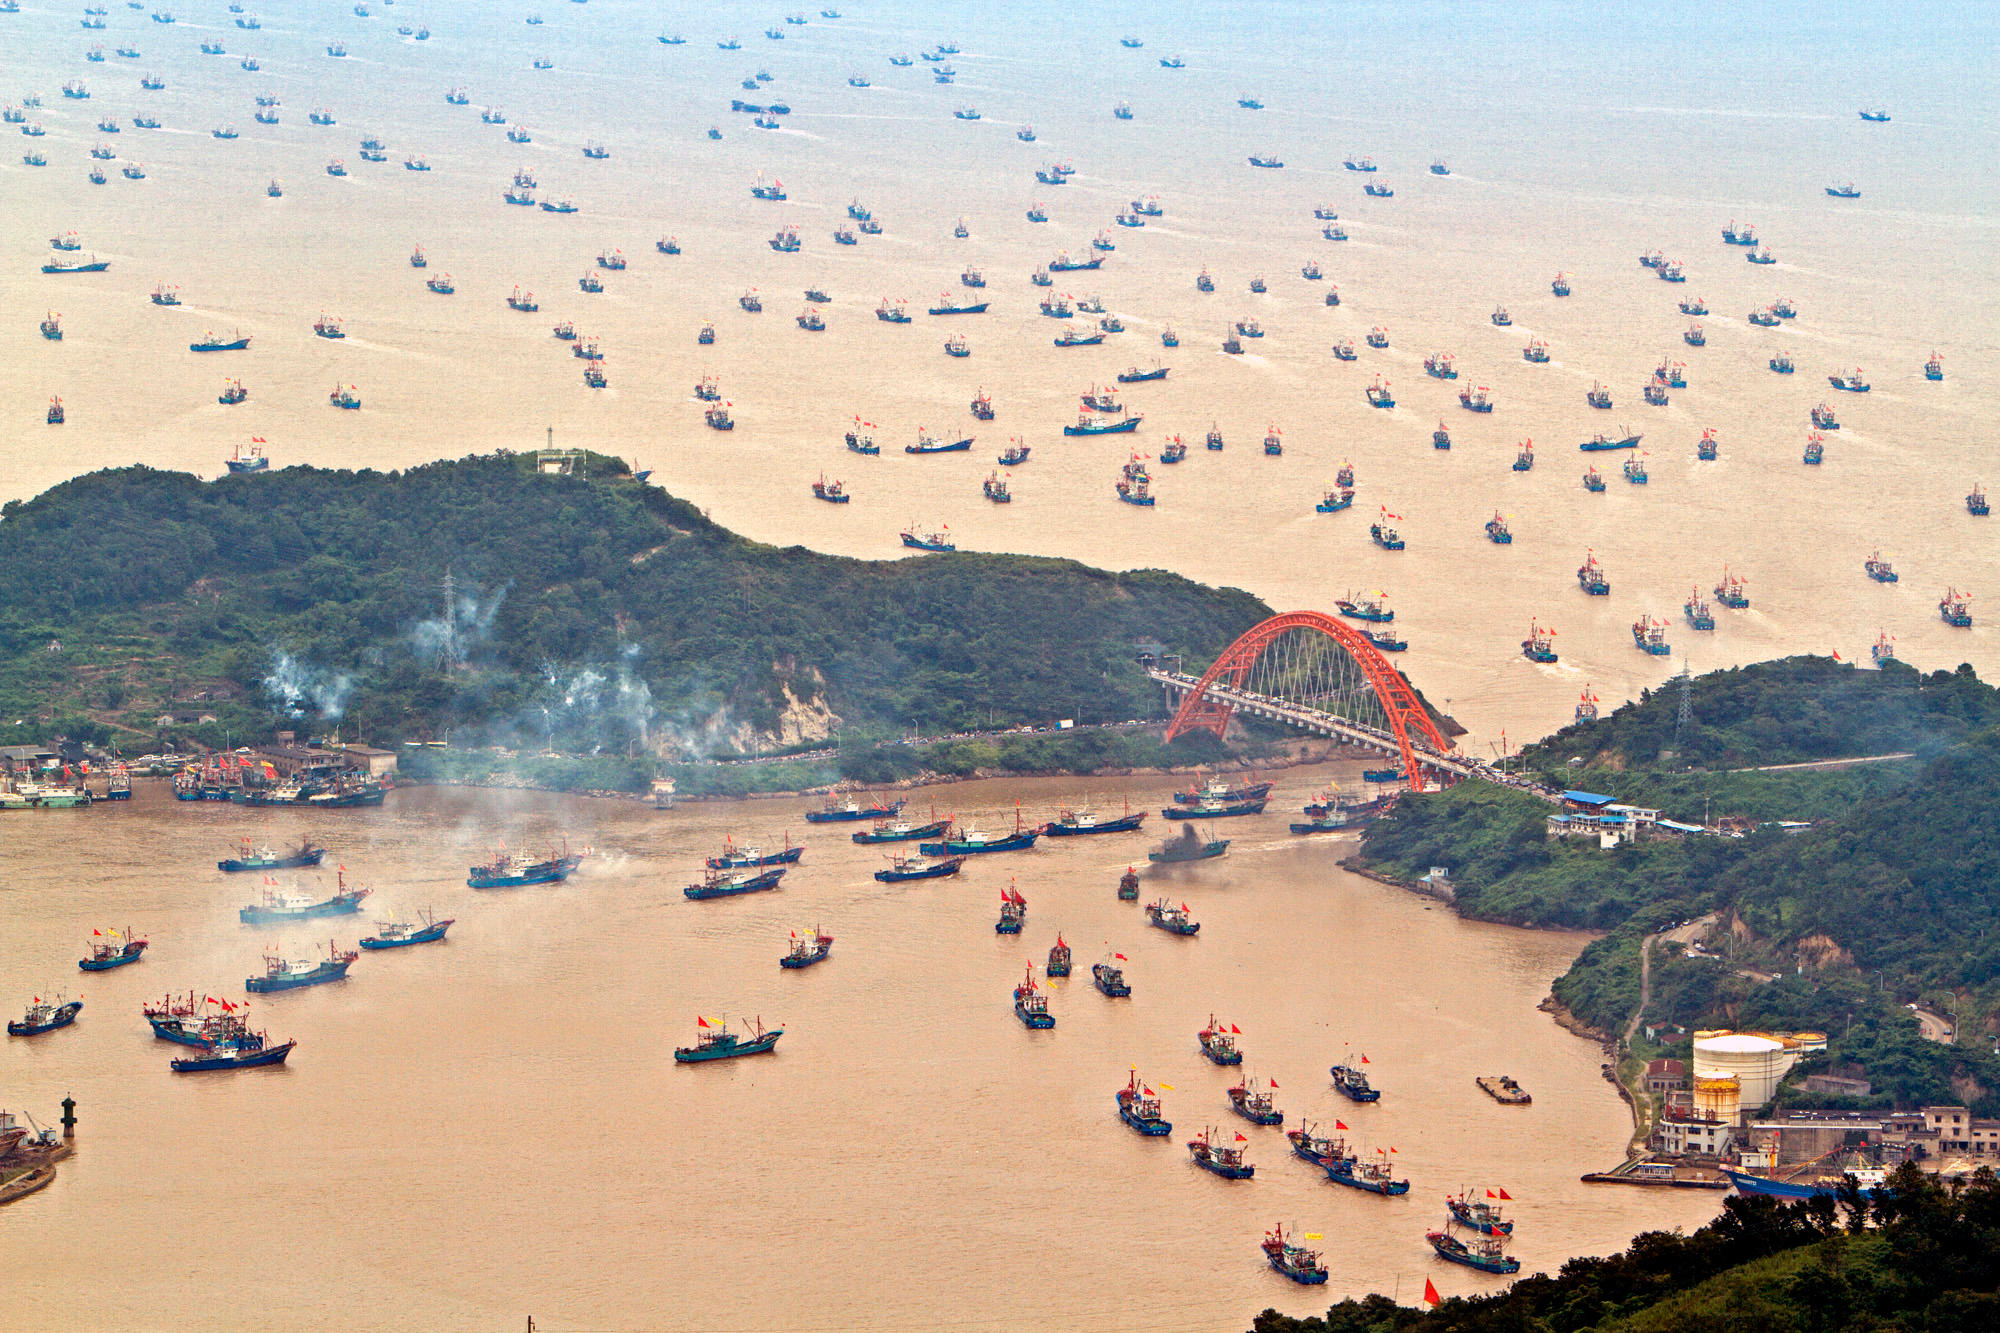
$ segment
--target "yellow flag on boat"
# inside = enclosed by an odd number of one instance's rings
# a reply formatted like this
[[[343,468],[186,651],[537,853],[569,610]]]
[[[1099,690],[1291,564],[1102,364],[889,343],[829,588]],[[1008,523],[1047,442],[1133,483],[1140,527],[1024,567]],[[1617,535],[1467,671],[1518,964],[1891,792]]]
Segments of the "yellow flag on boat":
[[[1304,1239],[1318,1240],[1323,1239],[1322,1233],[1304,1233]]]
[[[1162,1083],[1159,1085],[1162,1090],[1171,1091],[1177,1090],[1171,1085]]]

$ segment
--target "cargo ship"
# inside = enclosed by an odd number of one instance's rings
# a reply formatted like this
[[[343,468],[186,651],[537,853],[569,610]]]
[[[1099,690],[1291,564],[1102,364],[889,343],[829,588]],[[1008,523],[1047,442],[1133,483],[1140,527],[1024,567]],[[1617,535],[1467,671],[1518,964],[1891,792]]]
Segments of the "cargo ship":
[[[678,1047],[673,1051],[676,1063],[698,1063],[763,1054],[773,1050],[784,1029],[778,1028],[766,1030],[760,1020],[753,1020],[751,1036],[740,1037],[730,1031],[726,1022],[711,1022],[704,1017],[698,1017],[697,1044],[692,1047]]]
[[[263,976],[245,979],[245,989],[253,993],[268,993],[315,986],[346,978],[350,966],[360,956],[356,950],[340,950],[329,940],[329,951],[325,960],[303,959],[284,959],[276,953],[268,951],[264,954],[265,972]]]
[[[1048,1012],[1047,999],[1036,983],[1033,968],[1030,962],[1023,982],[1013,989],[1014,1007],[1017,1018],[1027,1027],[1033,1030],[1045,1030],[1054,1028],[1055,1020]]]

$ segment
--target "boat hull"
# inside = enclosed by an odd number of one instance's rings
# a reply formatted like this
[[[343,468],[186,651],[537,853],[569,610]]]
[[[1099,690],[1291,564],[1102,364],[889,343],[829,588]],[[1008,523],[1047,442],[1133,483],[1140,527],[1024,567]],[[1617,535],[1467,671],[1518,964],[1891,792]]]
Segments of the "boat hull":
[[[673,1055],[676,1063],[688,1064],[710,1062],[770,1053],[783,1033],[783,1028],[765,1033],[755,1040],[734,1042],[725,1047],[718,1045],[696,1048],[676,1048]]]
[[[899,814],[904,803],[899,801],[891,805],[849,809],[813,811],[807,812],[803,817],[810,823],[849,822],[892,818]]]
[[[959,873],[963,865],[964,857],[950,857],[933,865],[919,869],[906,870],[886,869],[874,873],[874,877],[878,882],[893,883],[954,876]]]
[[[1113,820],[1086,825],[1057,822],[1047,825],[1042,831],[1049,837],[1083,836],[1134,831],[1140,828],[1146,816],[1145,811]]]
[[[169,1064],[173,1072],[216,1072],[283,1064],[296,1044],[295,1039],[276,1046],[266,1046],[256,1051],[239,1054],[214,1054],[172,1059]]]
[[[467,881],[468,886],[475,889],[498,889],[522,887],[564,882],[572,871],[568,868],[554,867],[546,870],[516,875],[470,875]]]
[[[346,978],[352,960],[340,962],[329,961],[320,963],[311,971],[306,973],[247,978],[244,989],[253,993],[271,993],[315,986]]]
[[[692,900],[705,900],[771,890],[777,888],[784,873],[784,867],[774,867],[761,874],[726,883],[690,885],[684,888],[684,895]]]
[[[135,946],[108,957],[79,960],[79,966],[82,970],[96,972],[107,971],[140,961],[146,946],[144,942],[138,942]]]
[[[935,843],[920,843],[920,852],[926,856],[961,856],[1031,849],[1040,835],[1039,830],[1029,830],[997,840],[976,843],[951,840]]]
[[[359,940],[359,947],[368,950],[383,950],[440,941],[453,923],[453,919],[448,919],[402,937],[365,937]]]
[[[218,869],[225,872],[238,872],[315,867],[319,865],[326,853],[323,848],[306,853],[292,856],[270,858],[230,859],[218,861]]]
[[[293,910],[252,906],[239,909],[239,921],[244,924],[275,924],[357,913],[360,909],[360,896],[350,898],[341,897]]]
[[[1236,802],[1218,806],[1169,806],[1162,811],[1165,818],[1182,820],[1232,817],[1262,814],[1268,801],[1260,798],[1252,801]]]
[[[864,845],[910,841],[941,835],[949,826],[949,820],[939,820],[934,822],[901,830],[891,829],[881,829],[851,834],[851,842]]]
[[[81,1001],[71,1001],[56,1010],[48,1020],[36,1024],[22,1020],[8,1021],[7,1030],[9,1036],[34,1036],[68,1026],[74,1023],[83,1005]]]

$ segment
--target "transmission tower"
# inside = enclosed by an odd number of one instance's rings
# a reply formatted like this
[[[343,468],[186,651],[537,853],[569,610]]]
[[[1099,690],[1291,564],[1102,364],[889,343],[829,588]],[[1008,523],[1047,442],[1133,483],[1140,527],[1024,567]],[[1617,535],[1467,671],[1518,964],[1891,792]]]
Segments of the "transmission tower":
[[[1676,718],[1675,747],[1678,753],[1691,719],[1691,697],[1692,677],[1688,666],[1684,663],[1676,678],[1679,685],[1679,695]]]
[[[434,666],[440,672],[451,670],[460,664],[460,651],[457,630],[458,606],[453,572],[449,568],[441,583],[443,603],[442,633],[437,637]]]

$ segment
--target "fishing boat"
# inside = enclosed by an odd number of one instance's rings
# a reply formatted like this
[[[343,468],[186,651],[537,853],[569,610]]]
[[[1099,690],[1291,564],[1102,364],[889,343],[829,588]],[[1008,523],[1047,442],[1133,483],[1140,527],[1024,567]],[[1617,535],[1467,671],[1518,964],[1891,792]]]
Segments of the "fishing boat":
[[[1273,1094],[1275,1083],[1269,1083],[1267,1087],[1260,1089],[1253,1086],[1253,1080],[1246,1079],[1225,1091],[1232,1108],[1239,1115],[1255,1124],[1266,1126],[1283,1125],[1284,1113],[1275,1108]]]
[[[326,853],[326,849],[316,846],[307,838],[302,839],[298,852],[278,853],[267,845],[253,850],[248,838],[242,838],[238,856],[218,861],[218,869],[225,872],[266,871],[278,869],[290,869],[319,866]]]
[[[1684,605],[1684,616],[1691,629],[1705,632],[1714,630],[1715,622],[1709,605],[1696,588]]]
[[[1010,833],[986,833],[973,824],[961,828],[953,821],[940,841],[919,844],[919,850],[926,856],[964,856],[1032,849],[1043,830],[1039,827],[1026,826],[1017,807],[1015,829]]]
[[[1352,362],[1359,357],[1350,338],[1340,338],[1332,347],[1332,353],[1337,360]]]
[[[502,850],[492,862],[470,867],[467,883],[473,889],[503,889],[563,882],[575,871],[585,854],[568,852],[566,845],[560,855],[552,851],[539,857],[523,853],[509,855]]]
[[[1470,387],[1460,391],[1459,398],[1462,408],[1479,413],[1491,413],[1494,409],[1489,388],[1483,385]]]
[[[1946,594],[1940,599],[1938,606],[1943,622],[1950,626],[1960,628],[1970,628],[1974,622],[1970,609],[1970,595],[1958,591],[1954,588],[1948,588]]]
[[[386,921],[377,924],[373,935],[363,937],[357,942],[363,950],[378,951],[442,941],[455,919],[449,918],[439,921],[426,909],[420,922]]]
[[[96,972],[107,971],[139,961],[148,945],[147,938],[133,936],[128,929],[122,936],[117,930],[103,931],[94,928],[87,956],[79,960],[78,965],[82,970]]]
[[[1267,428],[1267,433],[1263,440],[1263,452],[1268,456],[1281,456],[1283,451],[1281,433],[1278,427],[1272,425]]]
[[[790,866],[779,865],[762,867],[704,868],[702,881],[684,887],[683,892],[688,899],[698,901],[771,890],[776,888]]]
[[[1613,399],[1608,387],[1594,380],[1592,388],[1586,392],[1586,399],[1589,406],[1600,409],[1610,409],[1613,405]]]
[[[1700,323],[1695,323],[1683,332],[1683,339],[1688,345],[1697,347],[1705,346],[1705,333]]]
[[[1236,1037],[1241,1035],[1240,1029],[1233,1025],[1220,1025],[1212,1013],[1207,1025],[1196,1034],[1203,1055],[1218,1066],[1236,1066],[1242,1064],[1243,1056],[1236,1044]]]
[[[1474,1234],[1467,1239],[1460,1239],[1448,1230],[1427,1232],[1426,1238],[1440,1257],[1455,1263],[1489,1273],[1512,1274],[1520,1270],[1520,1260],[1504,1254],[1504,1239],[1498,1236]]]
[[[830,503],[843,504],[850,502],[851,497],[844,489],[844,483],[838,479],[829,482],[822,473],[812,485],[812,491],[816,498]]]
[[[729,431],[734,429],[734,421],[728,409],[729,404],[725,403],[711,404],[704,412],[704,421],[709,428],[721,431]]]
[[[1057,943],[1050,949],[1046,966],[1046,976],[1051,979],[1066,978],[1071,975],[1072,959],[1072,951],[1059,934]]]
[[[961,335],[953,335],[944,342],[943,349],[946,354],[958,358],[965,358],[970,356],[970,350],[968,340]]]
[[[894,857],[889,867],[875,872],[873,877],[879,882],[892,883],[956,876],[963,867],[965,860],[963,856],[936,858],[917,855]]]
[[[1176,906],[1162,898],[1146,905],[1145,911],[1149,924],[1177,935],[1190,936],[1198,934],[1201,925],[1192,919],[1187,905],[1183,903]]]
[[[1172,1125],[1161,1116],[1161,1099],[1151,1088],[1144,1085],[1133,1070],[1129,1077],[1127,1086],[1116,1093],[1116,1102],[1120,1118],[1131,1128],[1148,1137],[1163,1137],[1172,1133]]]
[[[1355,494],[1352,488],[1328,487],[1323,499],[1314,506],[1316,513],[1333,513],[1345,510],[1352,506]]]
[[[1775,256],[1766,248],[1761,247],[1748,253],[1745,257],[1746,261],[1754,264],[1765,265],[1775,264],[1777,261]]]
[[[1667,621],[1643,615],[1631,626],[1635,646],[1651,656],[1667,656],[1672,650],[1666,638]]]
[[[877,820],[871,830],[857,831],[849,836],[855,844],[866,845],[914,841],[943,834],[950,825],[949,819],[937,819],[921,824],[913,824],[901,818]]]
[[[949,441],[931,435],[926,428],[920,426],[916,443],[904,446],[904,453],[912,455],[927,455],[969,451],[976,437],[969,436]]]
[[[1226,1179],[1238,1180],[1249,1179],[1254,1176],[1254,1167],[1244,1161],[1244,1149],[1240,1145],[1248,1140],[1239,1133],[1234,1144],[1221,1144],[1215,1130],[1211,1127],[1203,1130],[1187,1144],[1195,1163],[1207,1170]]]
[[[1067,837],[1128,832],[1140,829],[1148,812],[1130,810],[1128,801],[1126,812],[1120,816],[1107,818],[1098,816],[1089,806],[1074,809],[1067,807],[1062,808],[1057,819],[1043,826],[1042,832],[1051,837]]]
[[[1719,456],[1719,445],[1713,428],[1706,428],[1697,443],[1697,456],[1700,461],[1715,461]]]
[[[1493,517],[1486,522],[1485,531],[1487,538],[1495,544],[1511,544],[1513,538],[1504,514],[1496,511]]]
[[[815,307],[809,307],[795,317],[798,326],[807,331],[824,331],[826,327],[825,319],[819,310]]]
[[[829,956],[833,938],[816,926],[811,936],[801,936],[793,930],[788,952],[780,957],[780,966],[787,969],[802,969],[823,961]]]
[[[667,255],[678,255],[682,253],[682,248],[676,236],[667,236],[656,241],[656,249],[659,253]]]
[[[1450,352],[1438,351],[1425,358],[1423,365],[1427,374],[1436,379],[1458,379],[1458,373],[1453,363],[1454,357]]]
[[[1713,590],[1716,600],[1726,607],[1733,609],[1747,609],[1750,605],[1745,581],[1725,568],[1723,579]]]
[[[1750,323],[1763,327],[1777,327],[1781,321],[1775,312],[1767,308],[1750,312],[1747,318]],[[1784,356],[1785,365],[1790,366],[1790,360],[1788,356]],[[1777,358],[1773,358],[1773,369],[1777,368],[1776,364]],[[1787,370],[1780,373],[1791,373]]]
[[[1135,867],[1129,866],[1121,877],[1117,889],[1117,897],[1119,901],[1137,901],[1139,894],[1139,878]]]
[[[1531,619],[1530,635],[1520,643],[1523,655],[1533,662],[1552,665],[1558,661],[1558,656],[1553,647],[1553,640],[1557,632],[1551,628],[1541,627],[1537,621]]]
[[[1212,837],[1204,838],[1196,833],[1192,825],[1184,823],[1182,835],[1167,840],[1161,847],[1148,852],[1148,860],[1157,864],[1175,864],[1217,858],[1225,853],[1231,840]],[[1136,900],[1136,878],[1134,879],[1132,900]],[[1256,813],[1247,809],[1238,813]],[[1258,807],[1260,812],[1263,803],[1259,800]]]
[[[1592,439],[1579,445],[1579,450],[1587,453],[1636,448],[1642,438],[1641,434],[1621,434],[1616,439],[1600,433],[1593,435]]]
[[[349,410],[357,410],[362,405],[356,386],[350,384],[345,386],[336,386],[329,394],[329,402],[338,408]]]
[[[1026,1027],[1036,1030],[1052,1029],[1055,1025],[1055,1020],[1048,1012],[1046,996],[1042,993],[1035,980],[1032,964],[1029,964],[1024,981],[1013,990],[1015,1014]]]
[[[83,1005],[81,1000],[64,1001],[59,997],[46,1001],[37,996],[26,1008],[22,1019],[8,1021],[7,1031],[10,1036],[35,1036],[73,1024]]]
[[[1061,429],[1065,436],[1092,436],[1135,432],[1143,419],[1143,414],[1125,414],[1114,420],[1106,420],[1091,416],[1088,411],[1081,411],[1075,425],[1066,425]],[[1085,396],[1085,405],[1098,411],[1125,413],[1125,409],[1114,401],[1109,393],[1100,395],[1093,393]]]
[[[1884,632],[1880,632],[1876,642],[1871,648],[1871,655],[1874,663],[1878,668],[1886,661],[1895,660],[1894,640]]]
[[[539,311],[539,305],[532,292],[525,292],[517,285],[506,301],[509,308],[519,312],[532,313]]]
[[[891,820],[902,812],[905,802],[901,800],[890,803],[878,802],[866,805],[851,797],[841,799],[836,792],[830,792],[822,809],[805,812],[805,819],[812,823],[825,823]]]
[[[336,894],[317,902],[307,896],[278,892],[274,881],[266,880],[266,888],[260,901],[239,909],[239,921],[244,924],[270,924],[357,913],[361,903],[373,891],[365,886],[349,889],[344,885],[344,869],[337,874]]]
[[[1105,336],[1103,331],[1084,332],[1074,329],[1067,329],[1052,341],[1056,347],[1070,347],[1102,344]]]
[[[1156,362],[1155,368],[1148,370],[1134,366],[1116,376],[1117,382],[1123,384],[1157,381],[1166,379],[1170,369]]]
[[[339,340],[346,337],[340,317],[327,315],[323,312],[312,326],[315,336],[330,340]]]
[[[110,267],[110,261],[101,261],[93,255],[86,259],[58,259],[43,265],[41,271],[45,274],[61,274],[105,271]]]
[[[1389,409],[1396,405],[1389,383],[1378,373],[1371,384],[1365,390],[1365,397],[1371,407]]]
[[[1000,913],[995,925],[995,933],[1016,935],[1021,933],[1024,927],[1027,904],[1025,899],[1010,884],[1009,888],[1002,891]]]
[[[1825,186],[1825,192],[1828,196],[1840,198],[1861,198],[1861,192],[1851,181],[1839,186]]]
[[[1644,455],[1635,455],[1626,459],[1622,466],[1624,478],[1631,484],[1643,485],[1648,483],[1649,477],[1643,462]]]
[[[1282,159],[1273,154],[1253,155],[1248,158],[1249,164],[1255,167],[1271,169],[1279,169],[1285,165]]]
[[[1399,551],[1405,549],[1406,544],[1396,525],[1400,520],[1400,516],[1392,514],[1382,507],[1377,521],[1370,526],[1371,539],[1377,547],[1389,551]]]
[[[1107,998],[1129,998],[1132,992],[1130,984],[1125,980],[1123,970],[1118,964],[1129,961],[1123,954],[1112,953],[1105,961],[1094,964],[1092,968],[1093,983]]]
[[[1362,1103],[1376,1102],[1380,1099],[1381,1093],[1370,1085],[1366,1074],[1358,1065],[1368,1063],[1364,1054],[1356,1065],[1339,1064],[1332,1066],[1330,1070],[1335,1089],[1351,1100]]]
[[[1824,436],[1817,430],[1808,433],[1808,438],[1801,460],[1808,465],[1819,465],[1824,460]]]
[[[1828,376],[1829,382],[1834,388],[1844,391],[1858,393],[1868,393],[1871,387],[1864,378],[1862,370],[1858,367],[1849,374],[1839,374]]]
[[[1341,616],[1373,623],[1389,623],[1395,619],[1395,611],[1386,605],[1386,595],[1379,591],[1357,595],[1352,594],[1336,599],[1335,606]]]
[[[1878,548],[1864,563],[1865,572],[1872,580],[1883,583],[1894,583],[1900,580],[1888,561],[1881,558]]]
[[[1533,443],[1531,439],[1523,442],[1512,465],[1512,470],[1519,472],[1524,472],[1532,470],[1534,463]]]
[[[350,966],[360,956],[356,950],[340,950],[330,940],[328,955],[324,960],[306,959],[285,959],[272,950],[264,954],[265,972],[263,976],[246,978],[245,989],[253,993],[268,993],[320,985],[345,978]]]
[[[785,1032],[782,1028],[764,1029],[760,1019],[753,1021],[751,1036],[740,1037],[730,1031],[726,1022],[711,1022],[704,1017],[698,1017],[697,1044],[692,1047],[677,1047],[673,1053],[676,1063],[697,1063],[763,1054],[771,1051]]]
[[[205,1045],[200,1054],[170,1059],[170,1069],[176,1073],[199,1072],[217,1072],[282,1064],[296,1045],[296,1039],[273,1045],[269,1043],[264,1033],[246,1033]]]
[[[1987,516],[1990,512],[1989,502],[1981,484],[1975,483],[1972,489],[1965,498],[1965,502],[1968,513],[1974,516]]]
[[[802,846],[793,846],[788,843],[778,852],[766,852],[754,847],[737,849],[731,838],[726,838],[723,851],[706,859],[705,866],[712,869],[758,868],[779,865],[792,865],[798,863],[804,850]]]

